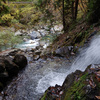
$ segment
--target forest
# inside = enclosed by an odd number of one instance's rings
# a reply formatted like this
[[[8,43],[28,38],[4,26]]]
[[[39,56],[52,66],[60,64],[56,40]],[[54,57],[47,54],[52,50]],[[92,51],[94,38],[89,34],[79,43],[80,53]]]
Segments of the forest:
[[[100,41],[100,0],[0,0],[0,100],[100,100]]]

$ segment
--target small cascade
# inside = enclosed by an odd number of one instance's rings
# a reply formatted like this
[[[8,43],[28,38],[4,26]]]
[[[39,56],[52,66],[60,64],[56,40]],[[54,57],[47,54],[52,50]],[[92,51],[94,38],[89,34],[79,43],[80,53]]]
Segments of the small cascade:
[[[81,51],[80,50],[80,54],[73,63],[70,67],[70,68],[68,71],[66,67],[66,72],[63,72],[59,73],[51,71],[52,72],[50,72],[46,75],[42,77],[39,81],[36,90],[37,88],[37,92],[41,93],[44,92],[45,92],[45,91],[48,87],[49,86],[55,86],[56,84],[61,85],[62,85],[67,75],[71,73],[77,71],[75,70],[79,70],[84,71],[87,67],[88,65],[93,64],[100,64],[100,36],[96,36],[91,43],[89,47],[84,49]]]

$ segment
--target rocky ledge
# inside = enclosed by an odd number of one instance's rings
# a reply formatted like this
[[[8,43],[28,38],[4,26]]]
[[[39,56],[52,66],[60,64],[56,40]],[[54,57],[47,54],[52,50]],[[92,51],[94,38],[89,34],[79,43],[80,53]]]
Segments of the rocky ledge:
[[[9,52],[4,52],[0,53],[0,91],[4,88],[13,77],[17,75],[20,70],[24,68],[27,64],[27,59],[24,55],[20,54],[19,53],[18,55],[16,50]]]
[[[86,70],[83,72],[82,72],[78,70],[76,72],[72,73],[66,77],[66,78],[62,86],[57,85],[54,87],[50,87],[46,90],[44,94],[41,98],[40,100],[100,100],[100,65],[92,65],[88,66]]]

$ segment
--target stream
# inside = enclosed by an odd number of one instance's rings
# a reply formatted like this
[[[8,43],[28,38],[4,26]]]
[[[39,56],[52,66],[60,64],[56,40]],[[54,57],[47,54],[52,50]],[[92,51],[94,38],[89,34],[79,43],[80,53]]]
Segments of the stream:
[[[3,100],[39,100],[39,99],[43,94],[48,87],[51,86],[55,86],[56,84],[61,85],[62,85],[67,75],[77,70],[79,70],[84,71],[88,65],[93,64],[100,64],[100,36],[95,36],[91,42],[89,46],[90,47],[85,48],[85,47],[80,49],[80,54],[75,58],[76,59],[72,58],[70,63],[69,60],[65,58],[57,58],[59,57],[47,58],[46,60],[44,59],[40,59],[36,61],[34,61],[29,57],[31,56],[27,55],[28,62],[29,62],[26,68],[18,74],[18,77],[14,78],[12,81],[4,90],[7,94]],[[27,44],[26,42],[25,46]],[[29,46],[30,48],[30,45]]]

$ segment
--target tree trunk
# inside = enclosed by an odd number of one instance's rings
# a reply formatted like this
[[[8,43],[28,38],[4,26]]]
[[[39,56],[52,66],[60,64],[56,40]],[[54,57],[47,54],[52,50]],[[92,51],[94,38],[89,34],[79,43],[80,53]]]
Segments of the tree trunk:
[[[75,19],[74,16],[74,1],[72,1],[72,19],[74,20]]]
[[[79,0],[75,0],[75,19],[76,21],[78,10],[78,4]]]
[[[63,18],[63,29],[65,33],[65,16],[64,5],[64,0],[62,1],[62,5],[63,9],[62,7],[63,13],[62,17],[63,16],[62,20]]]

